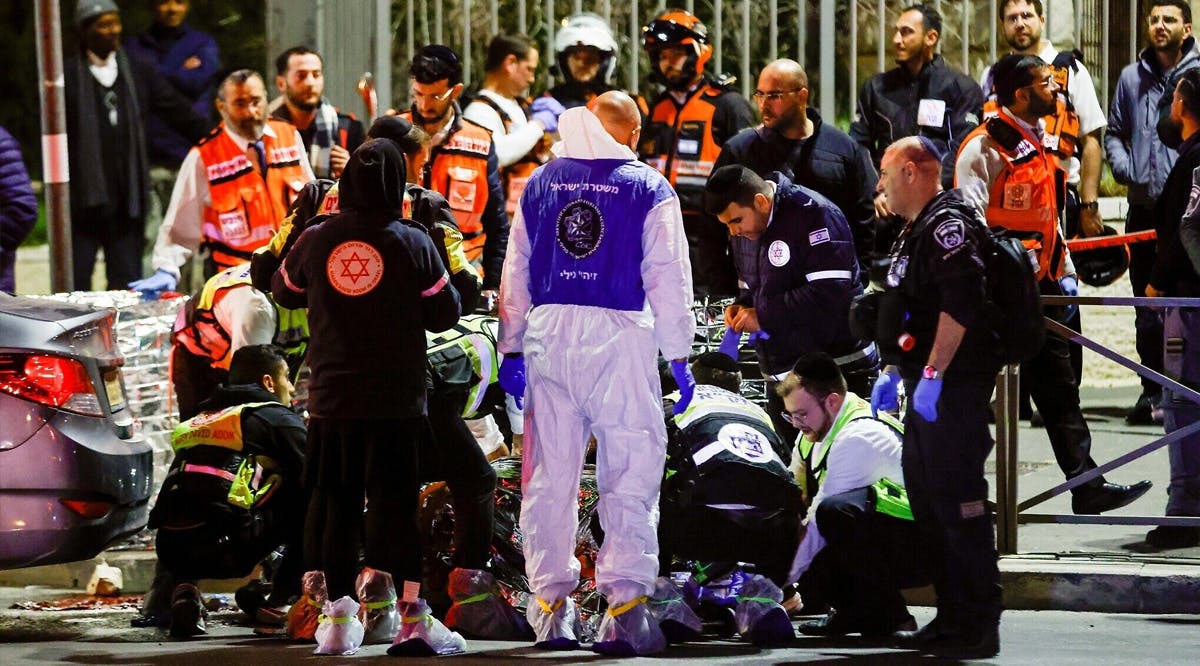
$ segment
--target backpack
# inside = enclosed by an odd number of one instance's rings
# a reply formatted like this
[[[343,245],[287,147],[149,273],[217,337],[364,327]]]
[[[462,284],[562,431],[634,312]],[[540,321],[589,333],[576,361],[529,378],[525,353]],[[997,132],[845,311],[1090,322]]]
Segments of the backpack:
[[[1020,240],[1001,229],[989,228],[979,251],[985,265],[986,314],[988,325],[996,334],[1001,357],[1007,364],[1020,363],[1034,357],[1043,345],[1045,337],[1045,325],[1039,289],[1035,278],[1030,256]]]

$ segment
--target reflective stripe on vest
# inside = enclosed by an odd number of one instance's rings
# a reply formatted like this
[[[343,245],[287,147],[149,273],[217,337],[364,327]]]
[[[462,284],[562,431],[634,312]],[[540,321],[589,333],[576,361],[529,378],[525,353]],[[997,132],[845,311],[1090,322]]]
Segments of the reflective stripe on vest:
[[[842,429],[851,422],[862,419],[871,419],[881,422],[895,432],[898,436],[903,437],[904,428],[901,422],[886,412],[881,412],[877,415],[873,415],[870,403],[851,392],[847,392],[844,401],[843,406],[833,424],[823,440],[826,444],[821,451],[817,460],[810,459],[815,443],[806,436],[801,436],[797,443],[801,457],[808,462],[809,467],[819,483],[823,483],[829,453]]]
[[[213,262],[221,269],[249,260],[253,251],[269,242],[306,180],[301,161],[304,157],[303,146],[296,141],[295,128],[285,122],[267,121],[269,129],[262,137],[266,159],[266,177],[261,176],[222,124],[220,129],[197,146],[208,180],[210,204],[204,208],[203,243],[211,249]]]
[[[498,361],[496,347],[497,318],[484,315],[468,315],[461,318],[455,326],[447,331],[435,334],[427,332],[427,354],[432,354],[450,347],[460,347],[471,360],[473,372],[480,379],[470,390],[462,414],[463,418],[475,418],[482,403],[487,388],[498,380]]]
[[[914,519],[909,502],[906,489],[901,485],[885,477],[871,485],[874,496],[876,512],[903,520],[913,521]]]
[[[748,418],[770,431],[775,432],[772,421],[761,407],[737,394],[706,384],[699,384],[694,388],[693,398],[683,413],[674,416],[675,424],[681,429],[686,428],[703,418],[716,415],[724,417],[735,415]]]
[[[989,226],[1006,229],[1021,240],[1026,249],[1036,255],[1038,264],[1035,278],[1039,280],[1048,275],[1055,279],[1061,277],[1065,264],[1066,249],[1061,237],[1058,221],[1058,183],[1065,178],[1065,172],[1057,157],[1041,148],[1033,137],[1007,114],[1003,113],[974,129],[963,142],[960,151],[978,136],[986,136],[992,140],[1007,165],[991,185],[985,217]],[[992,122],[998,122],[1018,133],[1022,139],[1012,150],[1006,149],[989,128]]]
[[[217,411],[202,413],[176,426],[172,433],[171,443],[177,459],[176,473],[195,473],[217,477],[231,484],[224,500],[233,505],[247,510],[263,502],[273,493],[281,481],[277,463],[268,456],[258,455],[243,456],[242,417],[245,410],[280,404],[273,402],[257,402],[237,405]],[[230,455],[227,468],[189,463],[187,459],[189,450],[201,446],[214,447],[228,451]],[[238,462],[236,471],[229,471],[234,462]]]

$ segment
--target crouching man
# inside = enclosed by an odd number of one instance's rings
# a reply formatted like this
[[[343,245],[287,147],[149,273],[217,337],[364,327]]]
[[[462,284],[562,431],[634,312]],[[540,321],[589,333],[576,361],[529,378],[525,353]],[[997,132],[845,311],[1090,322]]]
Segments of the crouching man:
[[[174,459],[149,519],[149,527],[157,529],[156,547],[161,567],[173,574],[177,583],[171,596],[170,633],[179,639],[205,633],[201,598],[195,582],[200,579],[243,577],[282,544],[286,550],[274,578],[273,598],[285,599],[300,592],[302,530],[307,503],[299,482],[303,465],[306,430],[301,417],[289,409],[293,389],[283,353],[269,345],[253,345],[240,348],[232,356],[228,384],[219,387],[197,416],[178,425],[172,434]]]
[[[874,415],[870,403],[847,389],[846,382],[833,358],[823,353],[803,355],[777,389],[786,409],[785,415],[801,433],[792,464],[802,470],[806,462],[820,485],[813,499],[804,533],[792,565],[791,580],[803,578],[801,589],[814,589],[834,607],[828,616],[798,625],[800,633],[836,637],[857,632],[867,639],[887,639],[896,630],[916,630],[899,589],[926,584],[917,547],[918,533],[904,492],[901,462],[903,424],[883,411]]]

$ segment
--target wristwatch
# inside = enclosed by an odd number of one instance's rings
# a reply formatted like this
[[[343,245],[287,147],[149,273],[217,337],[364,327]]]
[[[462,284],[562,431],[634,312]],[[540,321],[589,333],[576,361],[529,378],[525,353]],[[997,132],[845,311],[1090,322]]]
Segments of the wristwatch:
[[[932,380],[938,380],[942,378],[943,373],[932,366],[928,365],[923,367],[922,376],[923,379]]]
[[[1090,202],[1082,202],[1078,205],[1080,210],[1098,210],[1099,205],[1097,201],[1092,201]]]

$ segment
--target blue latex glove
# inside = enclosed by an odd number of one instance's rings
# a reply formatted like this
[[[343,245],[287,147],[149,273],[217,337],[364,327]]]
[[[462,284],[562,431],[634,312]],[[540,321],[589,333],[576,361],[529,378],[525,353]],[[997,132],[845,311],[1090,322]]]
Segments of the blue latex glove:
[[[1066,275],[1059,280],[1059,285],[1063,295],[1074,297],[1079,295],[1077,276],[1071,275]],[[1077,310],[1077,304],[1071,304],[1067,306],[1064,321],[1068,321],[1073,318]]]
[[[741,334],[735,331],[733,328],[727,327],[720,343],[719,351],[724,354],[737,361],[739,353],[738,352],[741,340]]]
[[[752,344],[760,340],[766,340],[770,339],[770,335],[764,330],[759,329],[761,330],[753,332],[749,335],[748,344]]]
[[[899,408],[898,395],[898,388],[901,380],[898,375],[883,371],[876,380],[872,389],[870,401],[873,415],[877,415],[880,410],[886,411],[895,410]]]
[[[918,383],[915,389],[912,401],[913,409],[927,421],[931,423],[938,419],[937,404],[942,388],[943,380],[922,378]]]
[[[547,133],[553,133],[557,131],[559,115],[566,110],[554,97],[543,96],[535,99],[532,103],[530,109],[530,120],[542,123]]]
[[[141,292],[143,296],[152,296],[165,291],[170,291],[175,289],[177,285],[177,280],[175,276],[168,272],[162,269],[158,269],[154,274],[144,279],[129,283],[128,287],[129,289]]]
[[[679,388],[681,397],[676,403],[674,409],[674,414],[678,415],[684,412],[692,400],[696,383],[689,364],[686,360],[672,360],[670,364],[676,382]]]
[[[523,355],[516,356],[505,356],[498,371],[498,381],[502,389],[508,394],[512,396],[518,409],[523,409],[523,402],[526,389],[526,379],[525,364]]]

